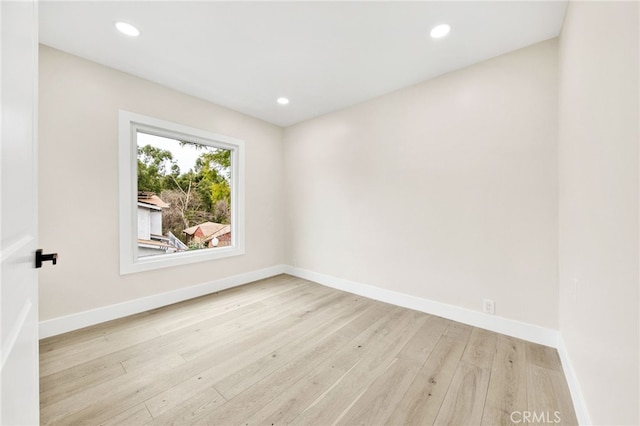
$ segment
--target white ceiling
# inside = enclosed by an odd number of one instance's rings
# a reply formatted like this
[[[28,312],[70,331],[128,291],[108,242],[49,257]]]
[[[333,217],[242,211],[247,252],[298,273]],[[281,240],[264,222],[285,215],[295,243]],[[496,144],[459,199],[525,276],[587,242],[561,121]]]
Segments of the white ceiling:
[[[138,76],[281,126],[286,126],[355,104],[372,98],[558,35],[560,31],[567,3],[562,1],[491,2],[480,1],[464,2],[184,2],[72,1],[40,3],[40,40],[44,44]],[[138,27],[142,33],[139,38],[129,38],[117,32],[112,24],[120,19]],[[428,36],[432,26],[447,22],[453,30],[445,39],[435,40]],[[279,106],[275,100],[281,96],[289,97],[290,105]]]

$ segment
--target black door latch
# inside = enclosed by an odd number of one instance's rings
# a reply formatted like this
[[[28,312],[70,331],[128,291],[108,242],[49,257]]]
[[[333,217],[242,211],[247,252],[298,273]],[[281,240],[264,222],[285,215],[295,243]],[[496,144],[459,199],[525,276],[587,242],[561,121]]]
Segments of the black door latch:
[[[52,261],[53,265],[57,264],[58,253],[43,254],[43,250],[41,249],[37,249],[36,251],[35,266],[37,268],[41,268],[44,261]]]

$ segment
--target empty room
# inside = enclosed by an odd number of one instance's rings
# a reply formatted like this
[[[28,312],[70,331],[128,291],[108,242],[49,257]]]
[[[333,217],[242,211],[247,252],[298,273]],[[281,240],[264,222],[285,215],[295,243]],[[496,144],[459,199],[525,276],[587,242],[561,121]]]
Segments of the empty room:
[[[0,423],[4,425],[496,425],[501,424],[640,425],[640,9],[638,1],[468,1],[388,2],[44,1],[0,1],[1,59],[1,330]]]

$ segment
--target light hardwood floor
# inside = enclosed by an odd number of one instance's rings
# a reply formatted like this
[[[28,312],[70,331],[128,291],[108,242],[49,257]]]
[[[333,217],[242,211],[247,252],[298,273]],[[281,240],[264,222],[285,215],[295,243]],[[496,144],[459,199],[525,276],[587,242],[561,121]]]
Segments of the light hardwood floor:
[[[560,421],[564,424],[577,424],[566,382],[556,350],[418,312],[364,298],[284,275],[43,340],[40,346],[41,424],[134,425],[194,424],[213,425],[280,425],[289,423],[305,425],[428,425],[432,424],[473,425],[513,424],[528,415],[526,424]]]

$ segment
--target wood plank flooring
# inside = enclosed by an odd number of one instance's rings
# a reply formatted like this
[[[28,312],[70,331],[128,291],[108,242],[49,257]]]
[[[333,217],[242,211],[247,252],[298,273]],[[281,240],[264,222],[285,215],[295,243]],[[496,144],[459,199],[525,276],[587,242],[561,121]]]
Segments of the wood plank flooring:
[[[41,402],[42,425],[294,425],[445,425],[542,424],[546,423],[577,424],[564,374],[556,350],[466,325],[346,293],[286,275],[282,275],[225,291],[43,340],[40,346]]]

